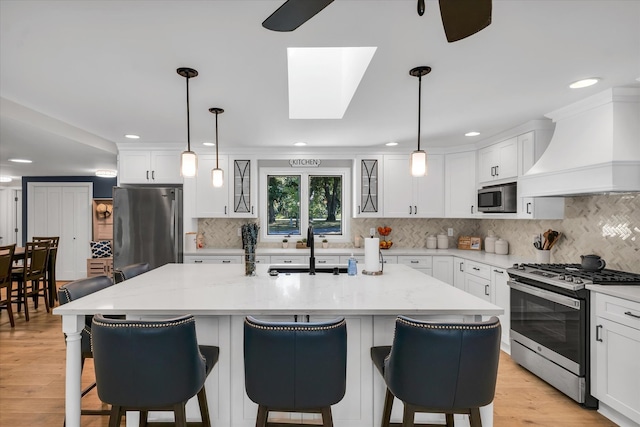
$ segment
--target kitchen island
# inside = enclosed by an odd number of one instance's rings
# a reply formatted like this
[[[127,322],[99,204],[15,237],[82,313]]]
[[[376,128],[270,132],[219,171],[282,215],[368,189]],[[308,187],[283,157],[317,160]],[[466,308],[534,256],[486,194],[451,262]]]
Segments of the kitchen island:
[[[332,408],[336,427],[369,427],[379,424],[384,396],[384,383],[374,370],[369,354],[372,345],[389,345],[392,341],[395,317],[400,314],[422,319],[470,321],[504,313],[501,308],[403,265],[388,265],[381,276],[317,274],[281,274],[275,278],[267,274],[267,265],[257,265],[256,276],[244,276],[244,265],[184,264],[169,264],[99,292],[56,308],[54,314],[63,315],[63,330],[67,337],[66,392],[66,426],[80,427],[80,334],[84,325],[84,316],[90,314],[123,314],[132,319],[171,317],[186,314],[195,315],[199,343],[220,346],[220,359],[206,384],[213,426],[254,426],[257,408],[247,397],[244,388],[243,341],[243,320],[246,314],[269,320],[317,321],[343,316],[347,319],[348,340],[347,371],[347,387],[345,398]],[[492,426],[492,404],[482,409],[483,425]],[[187,408],[188,417],[198,419],[197,403],[190,402]],[[396,403],[393,417],[399,420],[402,405]],[[127,426],[137,425],[136,415],[127,417]],[[166,413],[150,413],[150,420],[164,418]]]

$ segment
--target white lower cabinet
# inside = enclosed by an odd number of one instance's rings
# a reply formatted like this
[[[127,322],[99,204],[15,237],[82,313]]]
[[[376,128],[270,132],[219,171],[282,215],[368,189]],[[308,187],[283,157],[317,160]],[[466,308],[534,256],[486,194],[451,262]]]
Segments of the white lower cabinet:
[[[510,289],[507,283],[508,281],[508,275],[505,269],[495,267],[491,267],[491,283],[494,299],[491,301],[496,305],[504,309],[504,314],[499,316],[502,329],[502,339],[501,347],[506,351],[510,353],[510,343],[509,339],[510,335]]]
[[[432,275],[432,256],[398,256],[397,263],[406,265],[421,272],[430,276]]]
[[[490,302],[492,301],[491,292],[491,277],[490,266],[467,260],[466,262],[465,283],[465,291],[471,294]]]
[[[453,283],[454,287],[459,288],[457,289],[465,290],[465,264],[466,260],[462,258],[454,257],[453,262]]]
[[[434,256],[432,264],[432,273],[433,277],[451,285],[454,285],[454,269],[453,271],[454,258],[451,256]]]
[[[600,401],[599,411],[616,423],[626,426],[640,425],[640,303],[598,293],[592,292],[591,306],[592,310],[591,335],[591,394]]]

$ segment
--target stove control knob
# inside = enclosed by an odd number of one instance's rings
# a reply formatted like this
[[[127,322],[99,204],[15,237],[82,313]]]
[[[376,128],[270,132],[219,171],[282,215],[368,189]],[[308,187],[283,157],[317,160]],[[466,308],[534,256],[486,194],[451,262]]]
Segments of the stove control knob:
[[[569,282],[573,282],[573,278],[574,280],[573,276],[566,276],[566,279],[565,280]]]
[[[558,279],[561,280],[565,280],[565,275],[562,275],[562,274],[558,276]]]
[[[524,264],[520,264],[519,267],[520,270],[525,270],[525,266]]]
[[[582,284],[583,282],[580,278],[576,278],[574,281],[574,283],[578,284]]]
[[[517,269],[518,269],[519,266],[518,263],[514,263],[512,267],[512,268]]]

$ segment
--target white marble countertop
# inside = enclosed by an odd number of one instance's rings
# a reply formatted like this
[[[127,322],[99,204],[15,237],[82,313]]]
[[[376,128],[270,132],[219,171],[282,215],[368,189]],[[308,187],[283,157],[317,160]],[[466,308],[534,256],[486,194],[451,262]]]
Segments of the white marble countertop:
[[[510,268],[514,263],[535,262],[533,258],[528,258],[511,255],[499,255],[482,251],[451,249],[402,248],[394,248],[383,251],[383,256],[418,256],[422,255],[431,256],[453,256],[483,263],[502,268]],[[244,251],[239,248],[208,248],[206,249],[200,249],[194,252],[185,252],[183,256],[201,256],[244,255]],[[303,256],[309,256],[309,249],[281,248],[256,248],[256,255],[263,255],[267,256],[276,255]],[[315,256],[344,255],[348,256],[352,253],[355,255],[364,255],[364,248],[327,248],[329,249],[315,248]]]
[[[151,271],[54,309],[54,314],[65,315],[94,314],[141,314],[175,315],[188,313],[196,315],[273,315],[277,314],[386,315],[461,315],[503,315],[503,309],[499,307],[404,265],[394,264],[386,266],[382,276],[353,275],[320,273],[314,276],[306,274],[281,274],[277,277],[269,276],[266,265],[258,265],[254,277],[244,276],[244,265],[194,264],[168,264]]]
[[[636,302],[640,302],[640,286],[629,285],[625,286],[597,285],[587,285],[586,288],[591,291],[605,294]]]

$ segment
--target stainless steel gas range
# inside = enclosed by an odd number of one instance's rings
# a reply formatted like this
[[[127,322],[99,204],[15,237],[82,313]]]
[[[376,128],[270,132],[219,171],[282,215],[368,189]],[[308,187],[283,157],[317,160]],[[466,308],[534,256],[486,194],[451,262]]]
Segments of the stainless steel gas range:
[[[589,291],[584,287],[588,284],[611,285],[640,285],[640,274],[612,270],[588,271],[582,270],[580,264],[515,264],[512,268],[507,269],[510,279],[508,283],[511,289],[510,296],[511,336],[511,355],[512,359],[567,395],[584,406],[593,408],[597,407],[597,401],[590,393],[590,382],[589,322],[590,300]]]

